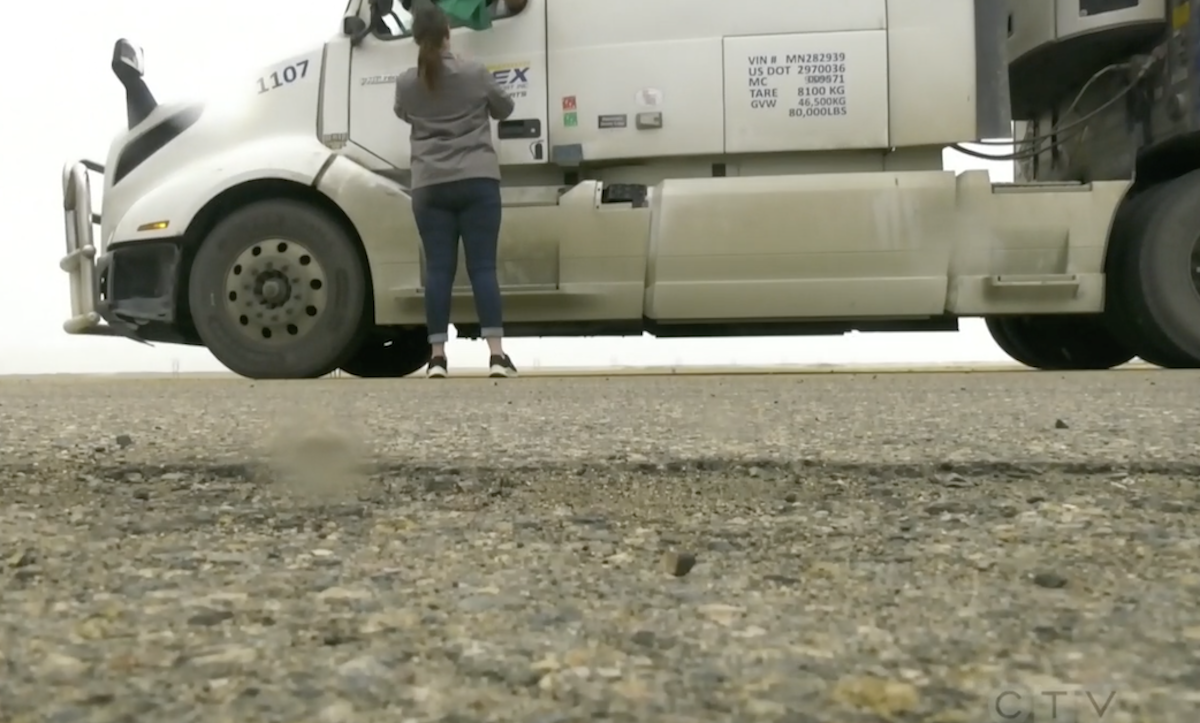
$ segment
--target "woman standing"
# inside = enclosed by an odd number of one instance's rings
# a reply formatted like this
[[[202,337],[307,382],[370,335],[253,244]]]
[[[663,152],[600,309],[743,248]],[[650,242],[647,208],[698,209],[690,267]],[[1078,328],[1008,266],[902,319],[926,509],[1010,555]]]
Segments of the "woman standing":
[[[426,266],[425,301],[428,334],[433,349],[426,376],[443,379],[448,372],[445,350],[460,237],[481,330],[490,350],[489,368],[491,377],[515,376],[517,370],[501,345],[503,333],[501,299],[497,275],[497,247],[502,214],[499,160],[493,145],[490,119],[504,120],[513,113],[514,103],[482,63],[460,58],[450,52],[450,23],[445,13],[430,1],[413,3],[413,37],[419,48],[418,63],[397,78],[394,108],[396,116],[411,125],[411,193],[414,216],[423,246]]]

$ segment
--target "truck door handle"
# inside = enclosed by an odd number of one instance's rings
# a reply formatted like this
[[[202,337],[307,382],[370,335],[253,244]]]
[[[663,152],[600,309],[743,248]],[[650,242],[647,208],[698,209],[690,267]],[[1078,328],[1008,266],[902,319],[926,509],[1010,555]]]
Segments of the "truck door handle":
[[[515,139],[540,139],[542,135],[542,125],[540,119],[533,118],[531,119],[513,119],[500,121],[498,125],[498,136],[500,140]]]

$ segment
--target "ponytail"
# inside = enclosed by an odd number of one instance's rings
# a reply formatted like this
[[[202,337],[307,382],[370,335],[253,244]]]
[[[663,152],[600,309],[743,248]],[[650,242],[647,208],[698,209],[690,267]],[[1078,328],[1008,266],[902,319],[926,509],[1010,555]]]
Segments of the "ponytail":
[[[417,67],[418,76],[429,91],[435,91],[443,74],[444,64],[442,53],[450,34],[450,24],[448,18],[442,9],[429,0],[414,3],[413,14],[413,37],[419,48]]]
[[[441,51],[441,42],[437,44],[427,43],[419,45],[417,68],[418,75],[428,90],[435,91],[444,69]]]

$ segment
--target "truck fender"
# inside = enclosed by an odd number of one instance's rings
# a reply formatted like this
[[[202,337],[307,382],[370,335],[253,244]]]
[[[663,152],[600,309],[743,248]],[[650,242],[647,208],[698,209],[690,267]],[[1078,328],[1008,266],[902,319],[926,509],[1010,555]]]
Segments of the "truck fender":
[[[333,202],[343,213],[358,233],[366,255],[374,289],[376,323],[382,325],[420,324],[425,321],[422,307],[406,308],[396,304],[394,293],[397,288],[409,289],[422,287],[420,241],[411,208],[411,196],[402,186],[340,154],[324,167],[316,184],[316,189]]]
[[[132,204],[126,213],[116,222],[109,243],[177,237],[184,233],[202,208],[224,191],[249,181],[268,179],[285,180],[311,186],[333,152],[312,136],[292,135],[257,139],[235,146],[213,155],[203,157],[181,167]],[[140,226],[165,222],[165,227],[138,231]]]

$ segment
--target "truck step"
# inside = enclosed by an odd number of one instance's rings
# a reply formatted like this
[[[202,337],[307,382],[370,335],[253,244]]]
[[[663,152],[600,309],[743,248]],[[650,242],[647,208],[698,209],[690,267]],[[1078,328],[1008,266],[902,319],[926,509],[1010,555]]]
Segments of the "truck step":
[[[1079,290],[1081,283],[1079,276],[1074,274],[1035,274],[1033,275],[996,275],[988,277],[985,282],[986,286],[991,290],[1001,293],[1007,292],[1016,293],[1029,291],[1042,292],[1060,292],[1074,294]]]
[[[508,297],[517,296],[535,298],[549,298],[563,296],[571,293],[553,284],[528,284],[526,285],[501,285],[500,290],[503,296]],[[424,287],[394,288],[391,293],[398,299],[423,299],[425,292]],[[456,298],[473,296],[470,286],[457,286],[453,287],[452,296]]]
[[[1029,182],[997,183],[992,184],[993,193],[1008,193],[1041,192],[1054,190],[1063,191],[1088,191],[1092,185],[1074,181],[1027,181]]]

